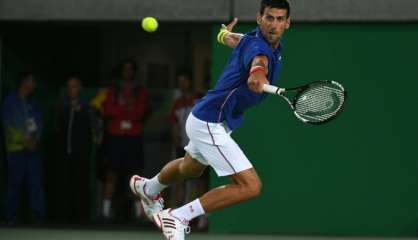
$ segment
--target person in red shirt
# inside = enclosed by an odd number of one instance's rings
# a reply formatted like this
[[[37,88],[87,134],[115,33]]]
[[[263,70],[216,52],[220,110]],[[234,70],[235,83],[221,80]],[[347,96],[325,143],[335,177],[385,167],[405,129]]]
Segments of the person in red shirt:
[[[134,60],[129,59],[123,61],[120,65],[119,77],[109,89],[104,104],[104,110],[103,115],[106,121],[107,139],[107,150],[106,157],[109,163],[104,186],[103,216],[106,218],[111,218],[111,209],[112,199],[116,190],[124,191],[122,196],[126,196],[124,187],[119,188],[115,187],[117,183],[126,183],[131,172],[142,172],[144,167],[143,160],[143,144],[142,135],[144,124],[144,120],[149,108],[149,101],[148,94],[145,88],[140,86],[134,77],[137,70],[137,66]],[[137,217],[141,216],[141,207],[138,200],[134,205]],[[126,184],[120,185],[125,186]]]

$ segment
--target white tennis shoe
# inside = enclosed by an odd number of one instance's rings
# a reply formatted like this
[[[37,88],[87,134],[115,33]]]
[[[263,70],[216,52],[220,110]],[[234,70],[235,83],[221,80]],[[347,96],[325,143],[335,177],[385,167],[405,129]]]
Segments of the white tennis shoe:
[[[181,221],[177,218],[171,215],[171,209],[167,209],[155,214],[154,215],[154,221],[161,229],[164,236],[167,240],[184,240],[185,238],[185,234],[189,234],[190,232],[190,227],[189,227],[187,222],[183,222]]]
[[[152,198],[148,196],[145,192],[145,187],[148,180],[148,179],[141,177],[137,175],[135,175],[131,177],[130,184],[131,191],[137,196],[141,199],[141,203],[144,209],[145,214],[147,215],[150,220],[153,220],[153,215],[158,213],[162,211],[164,207],[163,202],[164,204],[163,198],[162,198],[159,193],[156,197]]]

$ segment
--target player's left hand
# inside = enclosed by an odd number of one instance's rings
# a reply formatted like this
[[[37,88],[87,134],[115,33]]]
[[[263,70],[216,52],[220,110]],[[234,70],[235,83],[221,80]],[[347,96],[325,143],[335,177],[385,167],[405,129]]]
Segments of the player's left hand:
[[[218,42],[231,48],[235,48],[238,44],[243,36],[244,35],[240,33],[236,33],[232,32],[233,29],[236,25],[239,19],[235,17],[228,25],[222,24],[221,27],[220,31],[218,34],[217,38]]]
[[[223,24],[221,25],[221,29],[225,29],[230,32],[232,32],[233,28],[234,28],[238,21],[238,18],[235,17],[227,26]]]

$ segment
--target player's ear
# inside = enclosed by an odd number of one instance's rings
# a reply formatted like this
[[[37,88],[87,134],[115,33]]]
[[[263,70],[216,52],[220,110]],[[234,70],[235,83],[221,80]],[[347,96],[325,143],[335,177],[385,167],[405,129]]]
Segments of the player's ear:
[[[286,29],[289,29],[290,27],[291,20],[290,15],[286,20]]]
[[[256,20],[257,20],[257,24],[260,25],[262,20],[262,15],[259,14],[261,13],[257,13]]]

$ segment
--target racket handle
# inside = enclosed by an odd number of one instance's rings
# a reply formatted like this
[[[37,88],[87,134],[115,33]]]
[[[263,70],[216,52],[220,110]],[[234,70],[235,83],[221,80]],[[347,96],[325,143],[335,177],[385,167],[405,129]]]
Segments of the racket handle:
[[[263,87],[263,91],[271,94],[275,94],[279,95],[285,91],[285,89],[276,87],[276,86],[271,85],[267,84],[264,84]]]

